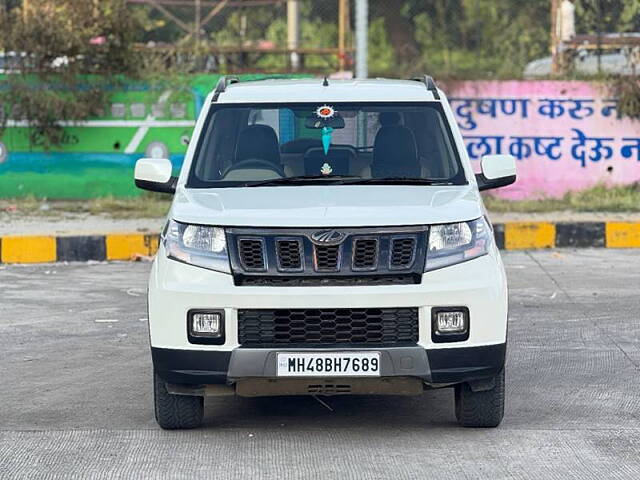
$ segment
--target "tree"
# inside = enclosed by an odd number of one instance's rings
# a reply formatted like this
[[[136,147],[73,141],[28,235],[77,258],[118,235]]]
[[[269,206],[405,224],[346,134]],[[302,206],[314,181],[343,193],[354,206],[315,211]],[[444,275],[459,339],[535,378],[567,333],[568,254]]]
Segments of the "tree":
[[[576,3],[576,8],[577,30],[582,33],[596,33],[598,30],[603,33],[612,32],[636,32],[640,30],[640,0],[583,0]]]
[[[123,0],[31,0],[18,6],[13,3],[6,3],[7,9],[0,11],[0,50],[14,53],[16,72],[5,77],[6,88],[0,92],[0,103],[5,110],[3,118],[10,116],[27,120],[32,128],[33,135],[43,139],[46,147],[59,144],[64,133],[61,121],[81,121],[97,114],[104,105],[109,87],[121,81],[124,75],[135,76],[141,63],[132,45],[139,31],[136,17],[132,16]]]
[[[413,16],[416,38],[420,46],[421,62],[413,62],[417,68],[422,68],[439,77],[485,78],[490,77],[519,77],[525,64],[531,60],[547,54],[550,24],[548,0],[529,0],[525,2],[514,2],[510,0],[483,1],[479,0],[429,0],[427,5],[416,9]]]

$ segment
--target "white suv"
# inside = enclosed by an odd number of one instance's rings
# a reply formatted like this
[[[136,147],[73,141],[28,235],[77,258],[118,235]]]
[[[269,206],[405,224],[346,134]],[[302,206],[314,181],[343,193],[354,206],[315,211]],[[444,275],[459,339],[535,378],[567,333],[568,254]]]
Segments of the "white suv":
[[[239,396],[370,394],[419,395],[426,388],[455,387],[455,415],[462,426],[496,427],[503,417],[508,303],[505,273],[479,191],[515,182],[515,162],[512,156],[485,156],[481,162],[482,173],[474,174],[449,103],[429,76],[413,80],[267,80],[243,83],[223,77],[204,103],[179,176],[173,178],[171,162],[165,159],[140,159],[134,168],[137,187],[175,194],[150,277],[148,300],[151,351],[154,365],[156,418],[161,428],[192,428],[202,424],[204,396],[234,394]]]

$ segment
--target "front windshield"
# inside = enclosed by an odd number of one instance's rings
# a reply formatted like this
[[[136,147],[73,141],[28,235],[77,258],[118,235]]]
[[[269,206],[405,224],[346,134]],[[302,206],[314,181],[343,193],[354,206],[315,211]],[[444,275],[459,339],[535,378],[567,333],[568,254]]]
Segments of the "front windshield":
[[[218,105],[212,108],[200,139],[186,186],[194,188],[232,187],[258,185],[278,185],[286,183],[342,179],[346,182],[382,183],[384,179],[402,182],[406,179],[445,184],[466,184],[466,180],[441,108],[438,104],[420,103],[402,104],[388,103],[367,103]]]

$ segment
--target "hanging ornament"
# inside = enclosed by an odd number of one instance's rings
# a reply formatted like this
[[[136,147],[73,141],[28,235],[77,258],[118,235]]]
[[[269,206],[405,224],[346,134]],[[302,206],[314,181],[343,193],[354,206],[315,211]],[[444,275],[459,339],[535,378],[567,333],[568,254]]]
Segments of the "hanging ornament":
[[[336,113],[333,107],[328,105],[321,105],[323,106],[319,106],[316,110],[316,115],[321,118],[323,119],[327,119],[332,118],[335,114]]]

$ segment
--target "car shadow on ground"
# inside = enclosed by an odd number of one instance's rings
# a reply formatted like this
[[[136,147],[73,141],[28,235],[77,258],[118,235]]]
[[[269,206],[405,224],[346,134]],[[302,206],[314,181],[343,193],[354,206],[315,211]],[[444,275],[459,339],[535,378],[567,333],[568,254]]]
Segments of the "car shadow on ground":
[[[418,423],[422,426],[442,426],[455,425],[453,389],[428,390],[417,396],[287,396],[252,398],[232,397],[208,397],[205,401],[205,416],[203,428],[274,428],[286,426],[294,426],[304,428],[315,428],[320,421],[323,428],[329,427],[342,428],[356,425],[360,427],[370,426],[396,428],[414,428]]]

